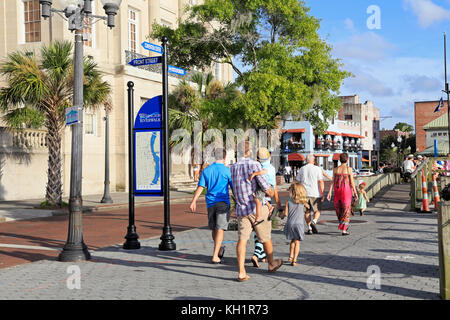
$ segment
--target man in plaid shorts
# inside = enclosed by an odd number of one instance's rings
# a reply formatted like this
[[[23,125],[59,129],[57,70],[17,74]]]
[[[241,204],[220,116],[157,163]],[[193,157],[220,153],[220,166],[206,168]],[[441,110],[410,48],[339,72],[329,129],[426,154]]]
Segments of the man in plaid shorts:
[[[244,157],[239,159],[231,168],[231,173],[233,193],[236,200],[236,213],[238,224],[238,241],[236,250],[238,263],[238,281],[242,282],[250,279],[245,270],[245,259],[247,242],[253,230],[253,225],[256,219],[255,212],[256,207],[253,195],[257,188],[257,184],[270,197],[274,197],[274,192],[271,186],[265,179],[263,175],[258,175],[251,181],[248,179],[253,172],[261,171],[261,167],[260,163],[250,159],[251,153],[250,142],[244,141]],[[263,222],[254,227],[256,233],[259,240],[263,244],[267,257],[269,272],[276,272],[283,263],[282,259],[273,259],[273,247],[271,237],[271,222],[268,218],[269,211],[267,206],[263,204],[262,213]]]

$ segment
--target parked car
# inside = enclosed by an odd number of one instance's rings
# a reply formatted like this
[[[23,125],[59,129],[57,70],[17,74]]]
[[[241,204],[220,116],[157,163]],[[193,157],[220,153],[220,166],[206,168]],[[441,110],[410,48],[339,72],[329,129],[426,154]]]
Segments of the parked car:
[[[375,174],[370,170],[372,169],[360,169],[358,175],[359,176],[371,176]]]

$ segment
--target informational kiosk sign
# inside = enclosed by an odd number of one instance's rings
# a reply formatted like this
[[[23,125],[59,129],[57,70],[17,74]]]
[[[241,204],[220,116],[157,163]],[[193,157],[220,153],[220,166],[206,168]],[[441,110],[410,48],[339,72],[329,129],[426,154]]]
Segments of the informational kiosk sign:
[[[161,119],[162,105],[162,96],[156,96],[145,103],[140,109],[135,120],[134,131],[134,139],[135,143],[134,148],[134,166],[135,183],[134,190],[136,196],[163,196],[162,161],[162,123]]]

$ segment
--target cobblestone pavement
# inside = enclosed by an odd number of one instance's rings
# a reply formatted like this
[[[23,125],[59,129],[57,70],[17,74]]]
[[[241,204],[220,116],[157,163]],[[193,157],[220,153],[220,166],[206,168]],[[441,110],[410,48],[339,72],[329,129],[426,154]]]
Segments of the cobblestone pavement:
[[[319,224],[319,234],[307,236],[301,245],[298,267],[284,265],[275,273],[267,273],[267,263],[260,269],[253,268],[247,259],[246,267],[251,280],[241,283],[237,282],[237,264],[235,250],[237,231],[225,231],[225,260],[222,265],[209,264],[212,247],[209,230],[201,228],[175,233],[176,251],[166,252],[158,251],[159,237],[141,240],[141,250],[129,251],[123,250],[120,244],[92,251],[92,261],[76,263],[63,263],[52,260],[44,260],[0,270],[0,299],[153,299],[157,300],[188,299],[266,300],[291,299],[353,299],[373,300],[439,299],[439,274],[436,214],[422,214],[407,212],[403,201],[389,205],[384,200],[397,194],[407,192],[407,185],[393,186],[376,204],[369,207],[366,215],[353,217],[350,229],[351,235],[343,238],[338,231],[336,217],[333,211],[324,211]],[[273,230],[275,256],[288,260],[289,246],[281,230]],[[253,241],[249,241],[247,248],[247,258],[251,257]],[[77,267],[80,272],[80,283],[75,279]],[[381,271],[377,288],[377,270]]]

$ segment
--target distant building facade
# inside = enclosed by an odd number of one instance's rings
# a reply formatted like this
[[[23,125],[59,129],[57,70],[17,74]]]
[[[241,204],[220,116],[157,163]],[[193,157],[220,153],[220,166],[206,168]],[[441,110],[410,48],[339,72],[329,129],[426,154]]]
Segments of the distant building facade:
[[[445,114],[427,124],[423,128],[426,133],[426,148],[419,153],[423,155],[434,156],[435,152],[435,141],[437,144],[437,152],[439,156],[446,156],[449,152],[449,147],[448,124],[448,116],[449,115]]]
[[[439,112],[434,112],[436,108],[439,104],[439,101],[423,101],[415,102],[415,124],[416,144],[416,148],[417,152],[421,152],[427,148],[427,135],[424,126],[437,119],[444,115],[447,115],[447,101],[444,101],[443,107],[441,107]]]
[[[362,160],[373,164],[372,160],[375,151],[379,150],[380,142],[379,126],[380,116],[379,110],[372,101],[368,101],[361,103],[359,95],[356,94],[351,96],[342,96],[340,97],[343,103],[343,105],[338,114],[338,120],[344,121],[340,128],[345,129],[351,129],[347,127],[359,125],[359,135],[363,136],[364,138],[362,142]]]

